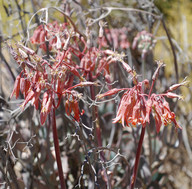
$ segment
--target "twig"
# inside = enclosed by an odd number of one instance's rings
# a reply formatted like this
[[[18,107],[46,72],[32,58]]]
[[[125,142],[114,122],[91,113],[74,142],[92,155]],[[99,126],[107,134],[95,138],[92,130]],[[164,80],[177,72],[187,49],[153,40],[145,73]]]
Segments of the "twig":
[[[12,71],[11,68],[5,58],[1,51],[0,52],[0,56],[2,60],[7,68],[10,74],[13,81],[14,82],[16,78],[15,77],[15,76]]]
[[[5,155],[5,151],[1,148],[0,149],[0,155],[4,165],[6,166],[6,172],[5,174],[7,179],[5,180],[9,183],[7,176],[7,174],[8,172],[16,189],[20,189],[19,185],[17,181],[17,178],[12,166],[11,165],[11,161],[9,157],[9,152],[7,151]],[[9,185],[10,187],[12,186],[10,185]]]
[[[86,36],[79,31],[74,23],[70,17],[63,12],[63,11],[56,7],[49,7],[47,8],[43,8],[39,10],[34,14],[33,15],[30,19],[28,23],[27,30],[27,39],[28,37],[27,41],[29,41],[29,27],[31,23],[33,18],[39,13],[45,11],[45,21],[46,25],[48,21],[48,10],[51,8],[56,10],[60,12],[69,20],[71,24],[74,29],[74,31],[80,34],[80,36],[83,36],[86,40]]]
[[[100,20],[101,20],[108,16],[111,12],[115,10],[125,11],[140,12],[138,13],[148,14],[156,18],[157,19],[161,19],[161,16],[157,15],[147,11],[133,8],[129,8],[113,7],[103,7],[101,8],[89,9],[89,13],[90,12],[101,10],[105,10],[108,12],[106,13],[101,15],[99,18],[95,19],[91,19],[92,22],[89,23],[89,26],[91,26]]]
[[[21,14],[21,7],[19,5],[18,0],[15,0],[15,2],[17,6],[19,17],[21,24],[21,25],[23,32],[25,38],[26,36],[26,34],[24,25]]]
[[[178,67],[177,59],[174,46],[170,35],[167,27],[163,18],[161,19],[163,26],[163,27],[167,35],[171,48],[173,55],[175,70],[176,74],[176,78],[177,84],[179,82],[179,78]]]

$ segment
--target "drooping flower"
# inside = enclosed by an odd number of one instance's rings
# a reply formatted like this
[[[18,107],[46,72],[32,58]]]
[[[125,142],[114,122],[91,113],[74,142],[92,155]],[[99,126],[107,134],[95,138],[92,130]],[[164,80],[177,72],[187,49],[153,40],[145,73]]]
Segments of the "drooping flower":
[[[171,85],[167,91],[167,92],[171,92],[182,86],[185,86],[190,82],[186,80],[186,77],[181,83],[177,84]]]
[[[79,98],[80,96],[75,91],[75,94],[73,90],[72,93],[68,94],[67,97],[68,98],[65,103],[65,109],[66,113],[68,116],[73,115],[74,119],[74,120],[79,122],[80,120],[80,113],[81,115],[79,108],[79,103],[78,105]]]
[[[127,90],[122,88],[120,89],[114,88],[110,90],[103,94],[99,94],[95,97],[98,99],[100,99],[106,96],[114,95],[115,94],[124,90]]]
[[[128,41],[128,37],[129,29],[124,27],[122,28],[120,28],[104,29],[106,35],[102,37],[101,44],[103,47],[107,47],[109,46],[108,42],[112,45],[114,49],[123,48],[121,49],[126,49],[130,47],[130,42]]]
[[[43,96],[41,108],[40,119],[41,124],[43,125],[45,122],[48,114],[50,113],[53,101],[52,103],[52,97],[50,93],[49,92],[45,92]]]
[[[48,48],[50,51],[53,47],[57,47],[55,48],[59,49],[64,46],[64,38],[61,37],[62,33],[61,31],[65,31],[66,29],[66,23],[59,25],[56,21],[52,23],[48,23],[47,25],[41,25],[36,28],[34,32],[32,37],[31,38],[31,42],[34,44],[39,44],[41,49],[42,48],[45,52],[47,49],[46,40],[48,43]],[[59,43],[61,44],[58,44]]]
[[[128,125],[126,126],[132,125],[136,126],[134,125],[140,124],[144,126],[146,125],[146,121],[148,121],[148,119],[146,119],[146,101],[144,95],[143,97],[143,92],[142,87],[143,83],[141,82],[140,82],[135,86],[127,90],[122,97],[117,113],[116,118],[113,119],[113,123],[121,122],[123,126]]]
[[[20,90],[20,83],[21,77],[22,76],[18,75],[15,81],[15,82],[12,94],[11,93],[10,99],[14,94],[17,100],[17,98],[18,98]]]
[[[74,95],[74,92],[72,93],[71,90],[77,87],[81,87],[93,85],[97,85],[96,82],[87,82],[80,74],[76,67],[76,64],[72,60],[70,51],[66,51],[62,53],[59,50],[55,57],[54,63],[50,63],[37,55],[33,50],[20,44],[16,44],[14,48],[10,45],[10,52],[14,57],[18,64],[22,66],[23,70],[20,74],[16,79],[13,91],[11,97],[14,95],[18,98],[20,90],[25,99],[21,106],[23,110],[29,102],[37,109],[41,106],[40,121],[42,125],[45,123],[47,116],[50,112],[52,107],[53,108],[57,109],[60,104],[62,97],[67,94],[73,94],[73,100],[69,102],[72,109],[68,111],[73,115],[75,120],[79,121],[80,117],[80,113],[78,105],[78,95]],[[73,86],[73,83],[75,77],[79,78],[79,83]]]
[[[153,94],[151,95],[152,105],[152,110],[153,116],[155,120],[156,124],[156,129],[158,134],[162,125],[166,126],[172,123],[174,123],[175,127],[181,129],[182,129],[180,125],[176,121],[174,112],[171,112],[169,105],[169,104],[166,100],[162,95]]]
[[[92,47],[94,48],[90,48],[81,60],[80,65],[80,67],[82,71],[84,77],[87,78],[88,78],[90,73],[92,73],[93,78],[97,78],[99,76],[103,73],[104,76],[107,82],[110,82],[110,73],[109,66],[112,61],[107,59],[108,57],[105,51],[99,50],[98,48]]]
[[[178,129],[176,128],[182,129],[180,125],[177,123],[175,114],[170,109],[169,104],[164,97],[165,96],[169,98],[179,98],[180,100],[180,96],[174,93],[168,92],[164,94],[158,94],[152,93],[154,94],[149,95],[145,93],[145,88],[143,87],[149,88],[149,80],[145,80],[142,82],[137,83],[134,87],[126,89],[122,89],[127,91],[122,96],[116,115],[117,116],[113,119],[113,123],[117,123],[118,122],[122,123],[123,126],[131,126],[142,125],[144,128],[148,122],[149,125],[150,121],[150,114],[151,116],[151,113],[155,120],[156,128],[157,133],[159,133],[162,125],[166,126],[172,123],[174,124],[176,129]],[[97,95],[98,99],[102,98],[106,96],[113,95],[122,90],[120,89],[112,89],[103,94],[101,94]],[[157,75],[157,71],[156,74],[154,75]]]
[[[27,94],[30,87],[30,81],[29,80],[25,78],[21,78],[20,81],[20,90],[21,92],[24,96],[24,98]]]
[[[37,44],[45,51],[50,50],[59,50],[64,49],[62,50],[67,50],[71,41],[69,40],[74,39],[75,42],[79,37],[79,35],[78,33],[74,31],[73,27],[69,27],[69,24],[67,23],[60,24],[56,21],[54,21],[54,22],[46,24],[42,24],[36,28],[34,32],[32,37],[30,39],[33,44]],[[74,49],[76,48],[74,45]],[[48,50],[47,48],[48,46]]]

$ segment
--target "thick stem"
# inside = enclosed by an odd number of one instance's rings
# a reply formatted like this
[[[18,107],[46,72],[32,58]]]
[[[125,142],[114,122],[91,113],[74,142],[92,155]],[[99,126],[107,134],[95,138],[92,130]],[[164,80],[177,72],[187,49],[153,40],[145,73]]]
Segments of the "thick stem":
[[[61,189],[66,189],[65,181],[62,167],[60,152],[59,145],[59,141],[57,132],[56,123],[55,114],[55,110],[56,109],[52,108],[51,113],[51,121],[53,132],[54,145],[55,149],[56,159],[58,170],[59,176],[61,187]]]
[[[145,133],[145,127],[142,127],[142,130],[138,146],[137,150],[135,163],[132,177],[131,178],[130,189],[134,189],[135,182],[137,174],[138,168],[140,157],[141,152],[142,148],[143,141]]]

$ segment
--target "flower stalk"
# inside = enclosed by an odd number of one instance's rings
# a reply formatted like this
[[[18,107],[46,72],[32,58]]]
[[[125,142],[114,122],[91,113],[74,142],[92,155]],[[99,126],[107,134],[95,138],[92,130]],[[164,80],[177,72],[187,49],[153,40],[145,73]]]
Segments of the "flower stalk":
[[[137,175],[138,167],[141,153],[143,141],[145,133],[145,128],[147,127],[142,127],[142,129],[139,141],[138,147],[137,149],[135,163],[133,173],[131,179],[130,185],[130,189],[134,189],[136,179]]]
[[[57,132],[56,123],[55,114],[55,110],[53,107],[50,114],[51,118],[51,121],[53,133],[54,144],[55,150],[56,159],[58,170],[59,177],[60,181],[61,189],[66,189],[65,181],[62,167],[60,152],[59,145],[59,141]]]

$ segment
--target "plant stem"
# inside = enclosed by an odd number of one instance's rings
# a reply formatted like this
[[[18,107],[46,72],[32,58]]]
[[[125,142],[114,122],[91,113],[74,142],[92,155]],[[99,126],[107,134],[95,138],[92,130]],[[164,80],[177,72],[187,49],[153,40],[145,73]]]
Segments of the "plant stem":
[[[65,181],[62,167],[60,152],[59,145],[59,141],[57,132],[56,123],[55,114],[55,110],[56,109],[52,108],[51,113],[51,121],[53,132],[54,145],[55,149],[56,159],[58,170],[59,176],[61,187],[61,189],[66,189]]]
[[[95,106],[93,106],[92,111],[92,118],[94,121],[94,137],[95,143],[99,146],[97,147],[102,147],[101,131],[99,123],[98,112],[98,108]],[[107,189],[111,189],[111,184],[109,176],[108,177],[107,172],[104,168],[104,172],[107,178]],[[91,96],[91,98],[94,102],[95,98],[95,93],[94,86],[91,85],[90,88]],[[100,151],[101,158],[104,162],[105,161],[105,157],[103,151],[101,153]],[[93,82],[92,73],[89,73],[89,81]]]
[[[94,123],[95,139],[96,145],[97,143],[100,148],[102,145],[101,136],[101,132],[99,124],[98,114],[98,110],[96,106],[93,106],[92,111],[92,118],[94,122],[92,123]],[[91,85],[90,88],[91,96],[91,98],[94,102],[95,98],[95,93],[94,86]],[[89,73],[89,81],[92,82],[93,82],[92,73]]]
[[[155,81],[154,79],[152,82],[152,83],[148,97],[149,96],[151,96],[152,91]]]
[[[131,178],[130,189],[134,189],[135,182],[137,174],[138,168],[140,157],[141,152],[142,148],[143,141],[145,133],[145,127],[142,127],[142,130],[141,135],[139,141],[138,147],[137,150],[135,163],[132,177]]]

